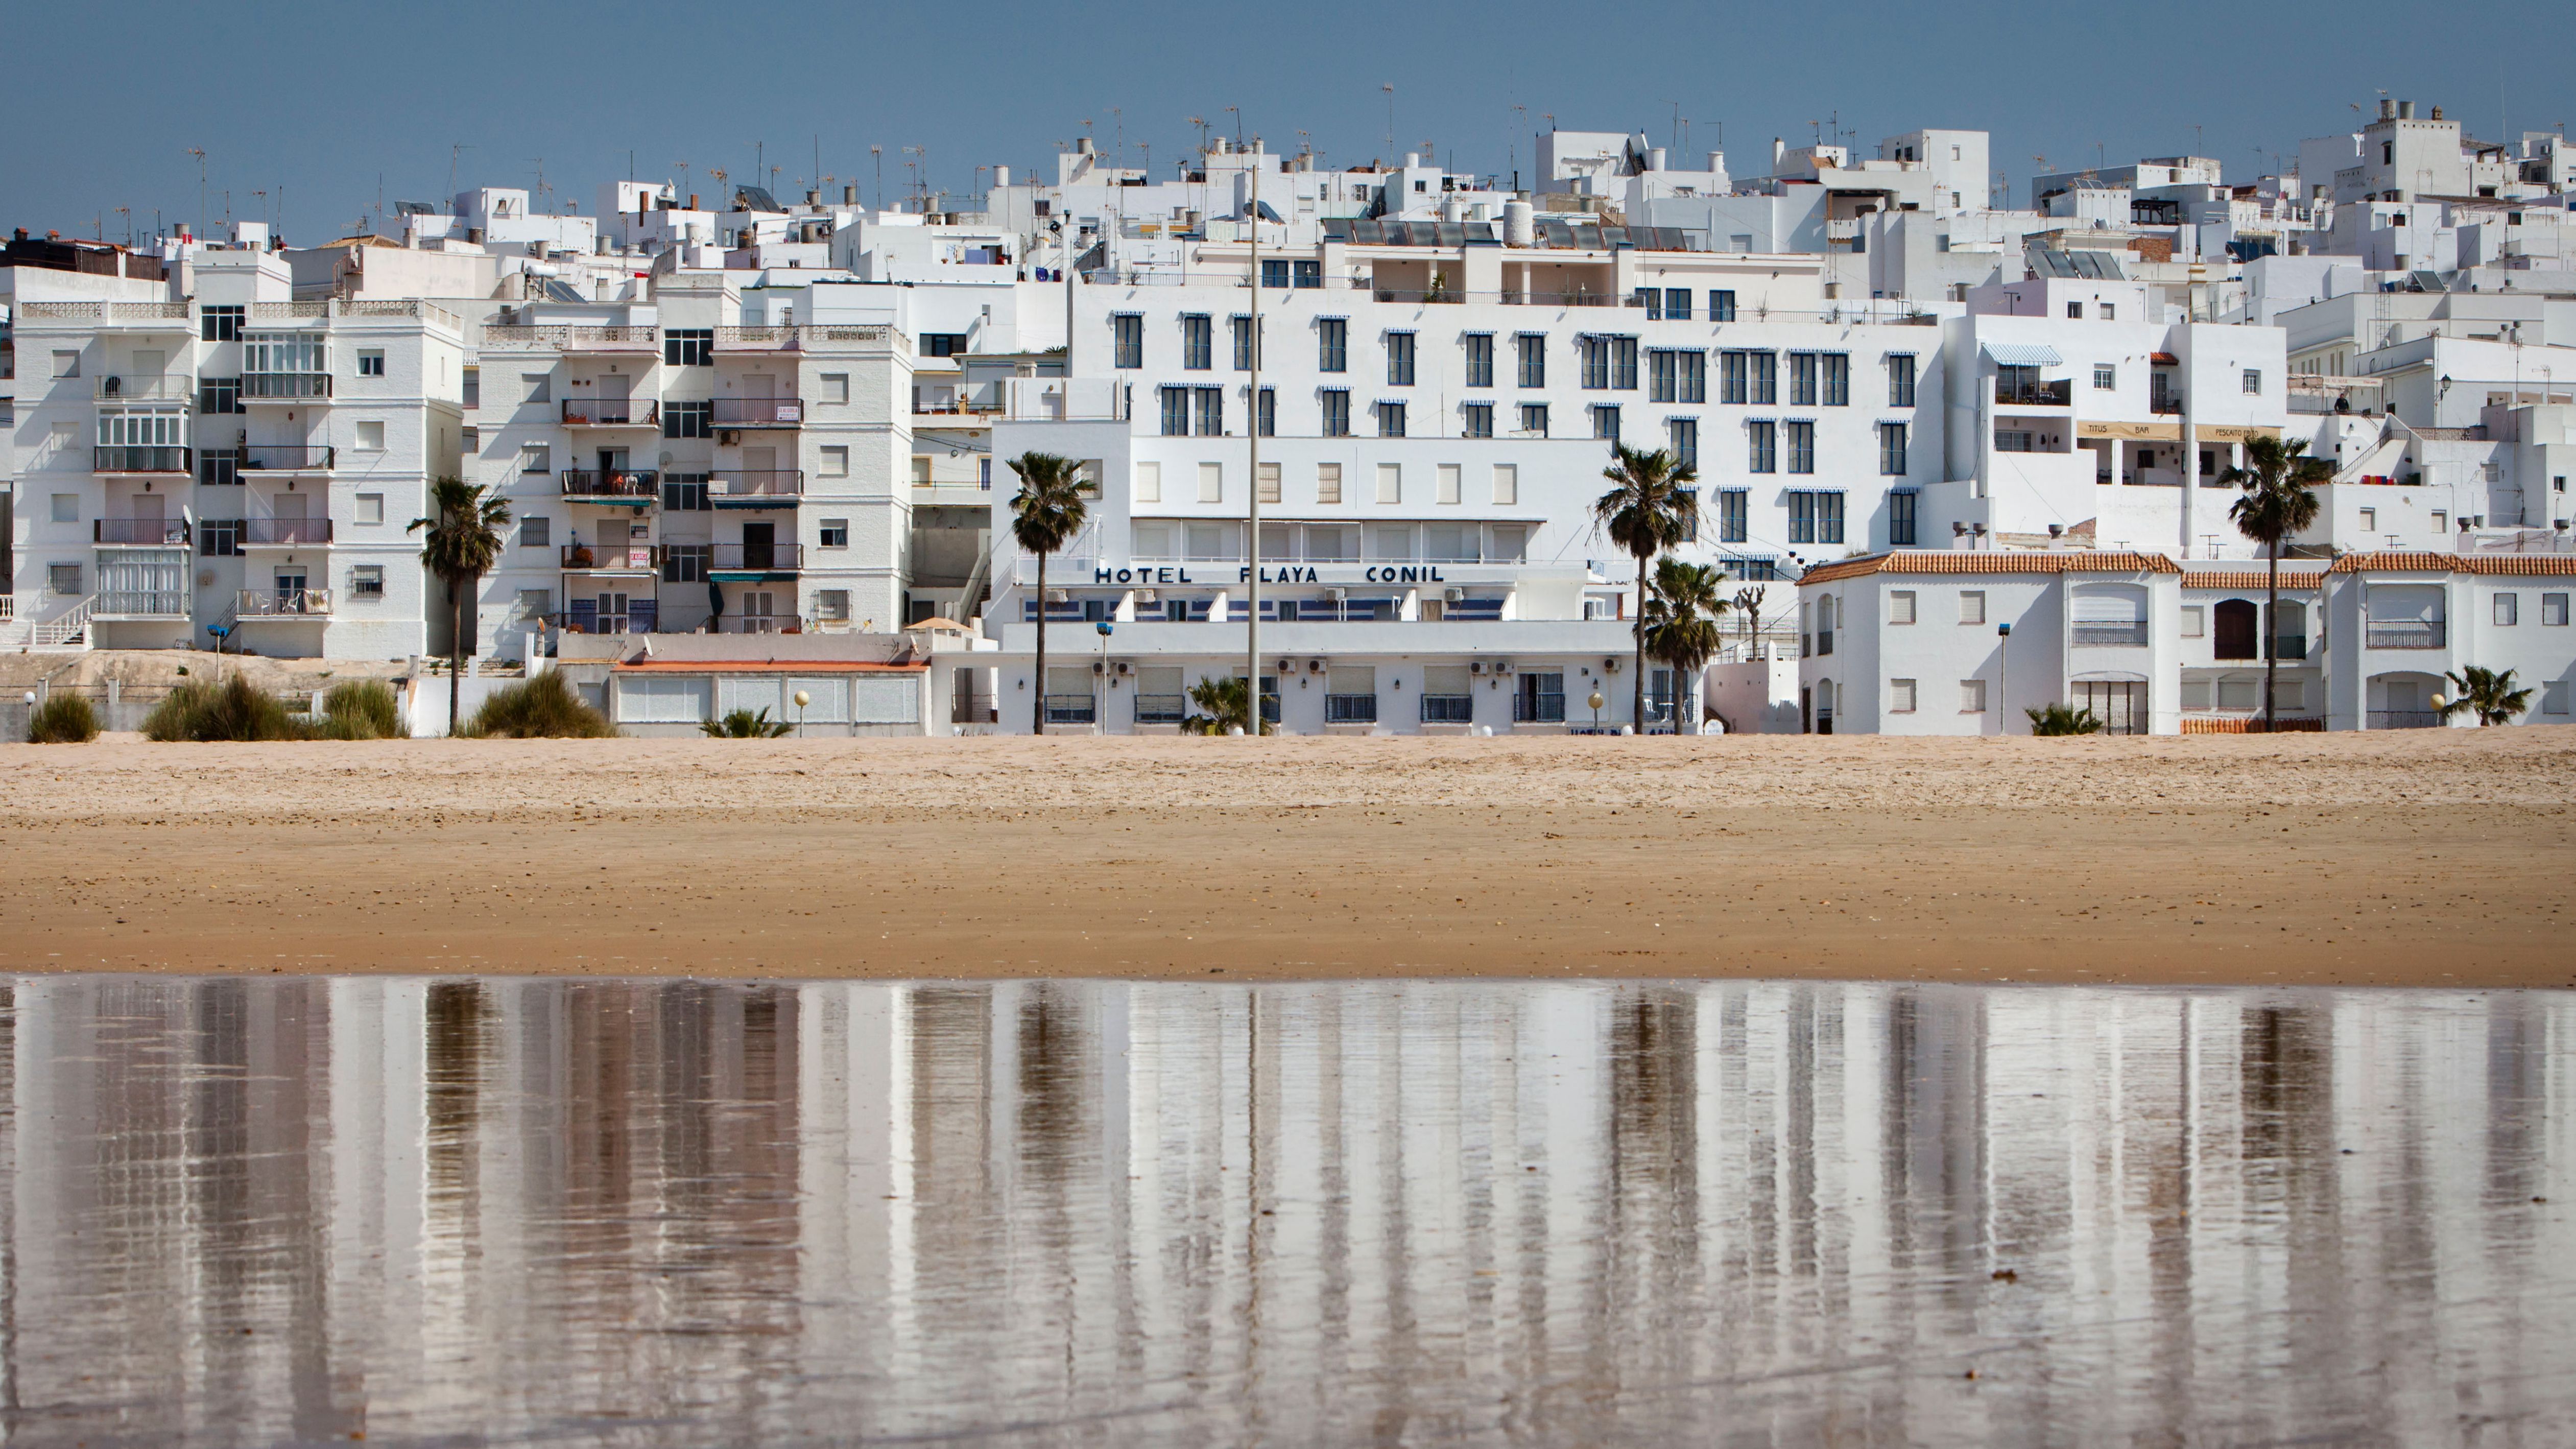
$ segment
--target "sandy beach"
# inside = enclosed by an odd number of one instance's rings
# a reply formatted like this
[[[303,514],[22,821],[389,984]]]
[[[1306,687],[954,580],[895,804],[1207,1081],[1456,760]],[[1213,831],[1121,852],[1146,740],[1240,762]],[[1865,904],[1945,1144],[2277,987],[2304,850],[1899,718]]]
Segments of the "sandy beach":
[[[1867,738],[617,741],[0,747],[0,963],[14,970],[489,972],[871,977],[1516,975],[1729,976],[2256,984],[2576,986],[2564,901],[2576,844],[2576,729],[2523,729],[2256,737],[1918,741]]]

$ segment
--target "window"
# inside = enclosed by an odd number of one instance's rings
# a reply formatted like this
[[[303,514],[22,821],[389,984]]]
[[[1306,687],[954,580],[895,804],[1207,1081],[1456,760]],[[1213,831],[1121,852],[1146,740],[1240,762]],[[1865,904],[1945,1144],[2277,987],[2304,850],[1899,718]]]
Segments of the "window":
[[[1736,293],[1732,290],[1712,290],[1709,295],[1709,320],[1716,322],[1732,322],[1736,320]]]
[[[1290,271],[1288,259],[1264,259],[1261,264],[1261,285],[1266,289],[1288,289]]]
[[[1889,698],[1889,709],[1891,713],[1914,713],[1917,709],[1917,681],[1910,679],[1895,679],[1890,681]]]
[[[1293,259],[1292,271],[1294,287],[1302,289],[1318,289],[1322,287],[1320,261],[1308,259]]]
[[[521,374],[522,387],[526,402],[530,404],[542,404],[550,401],[550,374],[546,373]]]
[[[1320,392],[1321,414],[1321,434],[1327,437],[1347,437],[1351,435],[1350,399],[1347,391],[1333,389]]]
[[[849,448],[845,445],[827,445],[820,449],[820,476],[827,478],[845,478],[849,476]]]
[[[1406,404],[1394,401],[1381,401],[1374,406],[1378,436],[1385,438],[1400,438],[1406,436]]]
[[[1904,423],[1880,423],[1878,427],[1880,450],[1880,472],[1882,476],[1901,477],[1907,473],[1908,425]]]
[[[1375,501],[1382,505],[1396,505],[1402,502],[1402,469],[1399,463],[1379,463],[1376,468],[1376,488]],[[1378,526],[1370,525],[1371,531],[1375,532]]]
[[[1282,502],[1281,465],[1275,462],[1260,463],[1257,478],[1259,501],[1265,504],[1278,504]]]
[[[1820,405],[1830,407],[1848,406],[1850,389],[1849,358],[1847,354],[1828,353],[1818,357],[1822,395]]]
[[[58,379],[75,378],[80,376],[80,353],[76,350],[57,350],[52,352],[52,376]]]
[[[1964,714],[1983,714],[1986,706],[1986,695],[1985,682],[1981,679],[1960,680],[1960,712]]]
[[[2260,395],[2263,390],[2261,371],[2256,369],[2245,369],[2242,373],[2242,392],[2247,395]]]
[[[1120,369],[1134,369],[1143,367],[1143,318],[1140,314],[1126,313],[1112,315],[1113,367]]]
[[[1744,543],[1748,537],[1748,492],[1739,488],[1719,491],[1720,543]]]
[[[709,438],[713,436],[711,400],[667,402],[663,407],[663,437],[668,438]]]
[[[1254,330],[1251,316],[1238,315],[1230,318],[1233,370],[1243,372],[1252,371],[1254,364]]]
[[[362,565],[353,567],[350,578],[350,591],[354,598],[381,600],[384,596],[384,571],[382,565]]]
[[[54,493],[50,497],[51,521],[57,523],[77,523],[79,519],[79,495],[71,493]]]
[[[1844,541],[1844,495],[1839,492],[1801,490],[1790,492],[1790,543],[1837,544]]]
[[[522,547],[541,548],[550,546],[550,519],[545,516],[529,516],[522,519],[520,543]]]
[[[2569,712],[2569,685],[2566,680],[2545,682],[2543,689],[2541,712],[2545,715],[2566,716]]]
[[[83,568],[79,563],[56,563],[48,565],[48,590],[58,597],[79,597],[82,592]]]
[[[1462,407],[1463,435],[1468,438],[1489,439],[1494,436],[1493,423],[1494,404],[1487,402],[1466,403]]]
[[[1958,620],[1961,625],[1983,625],[1986,621],[1986,595],[1984,591],[1963,591],[1959,594],[1958,611]]]
[[[1642,287],[1635,290],[1634,304],[1644,309],[1649,320],[1663,320],[1663,292],[1661,288]]]
[[[1909,590],[1891,591],[1889,595],[1889,623],[1893,625],[1914,625],[1917,620],[1917,592]]]
[[[2097,317],[2105,322],[2115,320],[2116,316],[2115,304],[2106,302],[2096,302]]]
[[[1521,404],[1519,408],[1520,432],[1529,436],[1544,438],[1549,435],[1549,413],[1547,404]]]
[[[380,420],[362,420],[355,423],[355,450],[362,452],[382,452],[385,446],[385,424]]]
[[[1777,425],[1773,422],[1765,420],[1747,423],[1748,455],[1747,470],[1761,475],[1777,472]]]
[[[821,375],[822,403],[847,405],[850,399],[850,379],[847,373],[828,373]]]
[[[1814,425],[1813,421],[1791,421],[1785,424],[1785,433],[1788,450],[1788,471],[1793,474],[1811,474],[1815,472]]]
[[[1745,353],[1749,372],[1749,402],[1760,405],[1773,405],[1778,399],[1776,354],[1767,351]]]
[[[2569,593],[2543,593],[2541,623],[2543,627],[2566,627],[2569,622]]]
[[[1916,359],[1910,354],[1893,354],[1885,359],[1888,382],[1888,400],[1890,407],[1915,407],[1916,375]]]
[[[1316,495],[1318,505],[1338,505],[1343,502],[1342,489],[1342,467],[1340,463],[1327,462],[1317,464]]]
[[[1518,386],[1525,389],[1545,387],[1545,338],[1543,334],[1523,333],[1515,337],[1517,364]]]
[[[1324,318],[1317,321],[1319,352],[1318,367],[1321,372],[1342,373],[1347,371],[1347,320],[1339,318]]]
[[[671,544],[664,547],[663,581],[671,583],[702,583],[707,580],[712,558],[712,544]]]
[[[196,525],[200,555],[210,557],[229,557],[243,555],[244,520],[200,519]]]
[[[850,616],[850,595],[848,590],[819,590],[814,595],[817,618],[822,621],[836,623],[846,623]]]
[[[2364,507],[2358,510],[2358,528],[2365,533],[2376,529],[2376,512],[2375,508]]]
[[[1188,370],[1212,370],[1212,317],[1194,314],[1181,316],[1183,352],[1183,369]]]
[[[199,409],[202,414],[241,414],[247,411],[241,400],[241,385],[239,377],[202,379],[199,389]]]
[[[1593,425],[1593,438],[1601,440],[1617,441],[1620,437],[1620,408],[1615,405],[1594,405],[1588,409]]]
[[[1668,431],[1671,451],[1679,464],[1695,471],[1697,466],[1698,425],[1696,419],[1676,418],[1668,421]]]
[[[210,305],[202,308],[200,316],[201,340],[210,342],[239,340],[246,317],[246,307],[241,305]]]
[[[977,458],[978,487],[983,491],[990,491],[993,483],[993,458],[988,454]]]
[[[1489,334],[1471,334],[1465,337],[1465,386],[1472,388],[1493,388],[1493,337]]]
[[[912,460],[912,480],[915,487],[932,487],[933,480],[932,459],[927,455],[913,455]]]
[[[2430,514],[2430,524],[2433,531],[2438,535],[2447,528],[2448,516],[2447,512],[2443,510],[2433,510]]]
[[[845,518],[825,518],[820,521],[818,531],[818,546],[825,549],[843,549],[849,546],[849,521]]]
[[[1225,436],[1224,411],[1224,390],[1216,387],[1194,388],[1194,414],[1197,436]]]
[[[1638,386],[1638,350],[1636,337],[1588,336],[1581,339],[1582,359],[1582,386],[1589,390],[1635,390]]]
[[[1178,386],[1163,386],[1157,389],[1159,405],[1159,435],[1164,436],[1187,436],[1189,432],[1188,421],[1189,389]]]
[[[711,366],[713,361],[713,328],[665,329],[663,336],[663,360],[666,366]]]
[[[2096,364],[2092,371],[2092,385],[2095,390],[2115,390],[2117,385],[2117,371],[2115,366],[2110,364]]]
[[[1793,353],[1790,358],[1790,406],[1813,407],[1819,404],[1819,356],[1811,353]]]
[[[2493,624],[2499,627],[2512,627],[2518,623],[2518,593],[2503,592],[2493,596],[2492,611]]]
[[[2028,430],[1998,430],[1995,435],[1995,449],[1999,452],[2015,452],[2026,453],[2034,451],[2034,434]]]
[[[381,349],[361,349],[356,352],[357,375],[368,377],[385,377],[385,356]]]
[[[1391,386],[1412,386],[1415,380],[1415,334],[1408,332],[1391,332],[1386,335],[1387,384]]]
[[[1436,467],[1435,482],[1435,502],[1446,505],[1456,505],[1462,503],[1462,467],[1456,464],[1441,464]]]
[[[364,525],[381,525],[384,521],[384,495],[380,493],[363,493],[355,496],[355,522]]]
[[[1197,501],[1204,504],[1215,504],[1223,502],[1223,464],[1218,462],[1201,462],[1197,467]]]
[[[1276,393],[1274,388],[1264,386],[1260,389],[1256,400],[1257,404],[1256,425],[1260,436],[1273,437],[1277,435],[1276,418]]]
[[[2066,304],[2066,316],[2070,319],[2080,320],[2083,315],[2083,307],[2080,301],[2071,301]]]
[[[1666,288],[1663,295],[1663,312],[1667,320],[1690,320],[1692,316],[1692,292],[1685,288]]]
[[[1889,543],[1891,547],[1907,547],[1917,544],[1918,495],[1911,490],[1896,490],[1889,495]]]
[[[2207,610],[2205,606],[2187,605],[2181,608],[2181,637],[2194,639],[2207,637]]]
[[[1496,464],[1492,473],[1492,500],[1494,504],[1504,506],[1517,506],[1517,466],[1510,464]],[[2559,596],[2561,600],[2563,614],[2564,596]]]
[[[1655,402],[1697,404],[1705,401],[1705,354],[1695,351],[1659,351],[1650,354],[1650,400]]]
[[[712,511],[706,475],[665,474],[662,490],[663,506],[666,511]]]

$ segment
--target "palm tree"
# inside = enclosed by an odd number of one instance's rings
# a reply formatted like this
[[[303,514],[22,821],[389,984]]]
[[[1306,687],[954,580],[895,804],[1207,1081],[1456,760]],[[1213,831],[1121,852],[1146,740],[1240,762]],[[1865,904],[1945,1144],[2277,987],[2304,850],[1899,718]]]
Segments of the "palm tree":
[[[1658,561],[1645,621],[1646,651],[1675,672],[1675,733],[1683,732],[1683,709],[1693,693],[1689,686],[1717,650],[1721,636],[1718,621],[1731,607],[1720,591],[1724,576],[1713,566],[1684,563],[1668,556]]]
[[[414,519],[406,533],[427,530],[420,558],[425,566],[446,583],[453,609],[449,734],[455,735],[459,717],[460,676],[468,642],[465,622],[466,604],[481,576],[493,567],[504,544],[500,530],[512,520],[508,501],[484,487],[450,476],[434,479],[430,492],[434,516]]]
[[[1046,640],[1047,610],[1045,576],[1048,555],[1060,550],[1081,531],[1086,515],[1078,462],[1061,456],[1031,452],[1007,462],[1022,484],[1013,502],[1013,533],[1018,545],[1037,557],[1036,694],[1032,732],[1043,735],[1046,722]]]
[[[1645,603],[1648,596],[1647,566],[1650,560],[1695,532],[1697,509],[1694,468],[1666,450],[1641,451],[1612,442],[1613,462],[1602,475],[1615,486],[1597,500],[1592,512],[1614,542],[1636,559],[1639,612],[1633,629],[1637,677],[1633,682],[1632,716],[1641,732],[1644,726]]]
[[[2454,689],[2451,697],[2439,706],[2441,718],[2447,720],[2457,713],[2468,711],[2476,713],[2480,727],[2509,725],[2514,717],[2528,709],[2533,689],[2515,687],[2516,671],[2508,669],[2499,673],[2471,664],[2459,674],[2445,674]]]
[[[2279,437],[2257,436],[2245,442],[2246,466],[2228,468],[2219,482],[2240,487],[2242,494],[2230,507],[2230,516],[2243,536],[2267,546],[2267,602],[2264,620],[2264,656],[2266,663],[2264,713],[2266,733],[2276,727],[2278,563],[2282,540],[2314,524],[2321,507],[2312,487],[2330,480],[2332,469],[2324,460],[2304,457],[2305,441],[2283,442]]]

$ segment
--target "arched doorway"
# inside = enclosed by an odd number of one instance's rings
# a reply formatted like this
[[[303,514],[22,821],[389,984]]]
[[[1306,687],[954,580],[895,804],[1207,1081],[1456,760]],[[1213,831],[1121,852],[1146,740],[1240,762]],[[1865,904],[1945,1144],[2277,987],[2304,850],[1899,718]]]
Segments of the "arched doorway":
[[[2250,599],[2226,599],[2215,605],[2213,619],[2213,656],[2220,660],[2248,660],[2260,658],[2258,607]]]

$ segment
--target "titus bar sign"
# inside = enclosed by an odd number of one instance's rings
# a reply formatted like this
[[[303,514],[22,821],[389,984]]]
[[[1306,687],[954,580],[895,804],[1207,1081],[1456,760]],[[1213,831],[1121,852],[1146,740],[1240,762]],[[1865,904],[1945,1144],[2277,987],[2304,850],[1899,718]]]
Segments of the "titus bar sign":
[[[1359,570],[1341,569],[1326,572],[1305,564],[1262,568],[1261,583],[1336,583],[1401,584],[1445,583],[1445,577],[1437,565],[1372,565]],[[1095,568],[1095,584],[1185,585],[1195,582],[1185,567],[1173,566],[1101,568]],[[1252,570],[1249,566],[1238,566],[1237,582],[1250,582]]]

